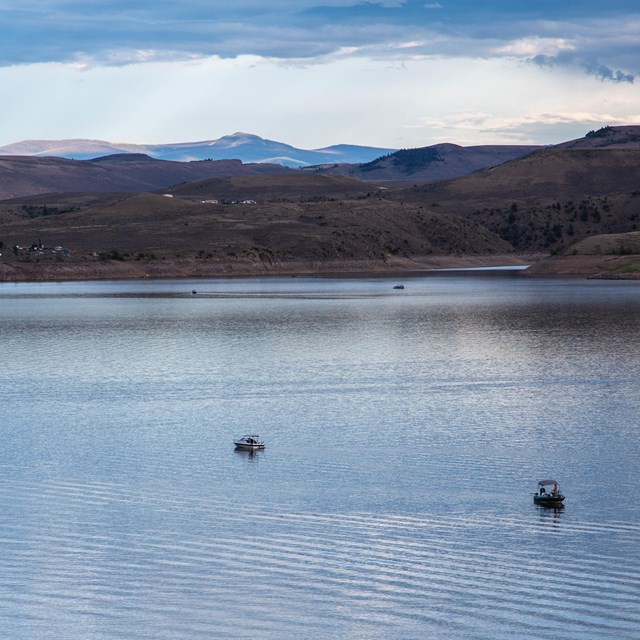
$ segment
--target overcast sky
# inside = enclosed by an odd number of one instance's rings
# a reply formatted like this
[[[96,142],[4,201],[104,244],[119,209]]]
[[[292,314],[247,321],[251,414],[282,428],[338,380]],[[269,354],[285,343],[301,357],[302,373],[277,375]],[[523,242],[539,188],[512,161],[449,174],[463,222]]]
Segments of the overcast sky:
[[[0,146],[26,139],[92,138],[117,142],[158,143],[209,140],[240,130],[308,149],[342,143],[401,148],[449,142],[461,144],[554,143],[582,136],[589,130],[608,124],[640,124],[640,2],[636,0],[384,0],[373,2],[339,0],[0,0]]]

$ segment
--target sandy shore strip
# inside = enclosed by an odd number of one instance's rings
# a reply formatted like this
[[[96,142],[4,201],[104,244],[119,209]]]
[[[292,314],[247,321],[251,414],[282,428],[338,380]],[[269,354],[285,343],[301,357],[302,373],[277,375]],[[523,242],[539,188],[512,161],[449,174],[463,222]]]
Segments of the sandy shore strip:
[[[392,257],[386,260],[351,260],[274,262],[241,260],[220,262],[192,258],[145,260],[114,260],[102,261],[79,259],[57,262],[46,260],[17,261],[12,259],[0,263],[0,282],[12,282],[153,279],[243,277],[313,275],[387,275],[392,276],[415,275],[428,271],[451,269],[518,266],[527,267],[520,273],[532,277],[563,277],[640,280],[640,256],[599,255],[551,256],[543,254],[498,254],[492,255],[458,255],[428,256],[413,258]]]
[[[0,262],[0,282],[105,280],[159,278],[163,279],[188,278],[247,277],[276,275],[348,275],[381,274],[397,275],[449,268],[470,268],[504,266],[523,266],[532,264],[545,257],[540,255],[505,254],[500,255],[466,256],[427,256],[413,259],[394,257],[387,260],[299,261],[284,262],[236,261],[221,262],[192,259],[129,260],[125,261],[112,260],[106,261],[72,260],[60,262],[48,261],[10,261]]]

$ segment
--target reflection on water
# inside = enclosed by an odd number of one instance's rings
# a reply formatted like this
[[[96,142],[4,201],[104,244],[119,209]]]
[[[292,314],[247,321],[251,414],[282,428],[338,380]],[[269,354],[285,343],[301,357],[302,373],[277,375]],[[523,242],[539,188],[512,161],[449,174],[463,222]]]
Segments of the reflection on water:
[[[263,454],[263,451],[259,450],[243,450],[235,449],[233,452],[241,458],[246,458],[253,462],[258,460],[259,456]]]
[[[1,389],[0,508],[0,630],[11,640],[259,638],[636,639],[640,634],[639,420],[640,355],[634,347],[640,328],[640,286],[636,283],[529,280],[502,274],[464,276],[452,273],[404,279],[405,290],[394,292],[390,278],[286,278],[234,280],[0,285]],[[533,505],[531,486],[544,477],[557,477],[568,500],[562,510]],[[234,451],[233,437],[246,430],[261,432],[268,446],[263,452]]]

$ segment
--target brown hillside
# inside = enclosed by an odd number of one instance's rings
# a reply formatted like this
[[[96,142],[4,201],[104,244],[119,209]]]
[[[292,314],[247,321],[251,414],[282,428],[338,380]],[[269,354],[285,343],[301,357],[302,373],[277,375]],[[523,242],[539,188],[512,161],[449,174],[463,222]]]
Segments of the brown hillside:
[[[617,255],[621,256],[630,255],[640,256],[640,231],[625,233],[615,233],[603,235],[598,235],[589,237],[572,245],[566,252],[571,255]]]
[[[574,149],[548,148],[496,167],[489,168],[458,180],[419,187],[412,191],[417,194],[423,193],[435,198],[481,199],[502,198],[527,199],[549,198],[562,199],[591,196],[601,196],[634,191],[640,189],[640,147],[619,148]]]
[[[640,232],[629,232],[631,233],[598,235],[587,238],[571,246],[561,255],[553,256],[534,265],[528,270],[528,275],[585,275],[594,278],[621,279],[640,279]]]
[[[96,159],[79,161],[60,158],[21,156],[0,156],[0,200],[38,194],[58,192],[126,192],[151,191],[194,180],[213,177],[290,172],[294,171],[278,165],[245,165],[237,160],[182,162],[156,160],[141,154],[119,154]]]
[[[540,148],[534,145],[490,145],[463,147],[454,144],[445,143],[414,149],[403,149],[364,164],[329,165],[304,169],[305,171],[348,176],[362,180],[381,182],[404,183],[429,183],[456,178],[524,156]]]
[[[72,253],[67,257],[54,256],[59,261],[90,261],[115,259],[128,261],[190,258],[214,265],[227,261],[253,261],[274,263],[333,260],[385,260],[392,257],[458,254],[504,253],[510,250],[509,245],[484,228],[466,219],[426,212],[418,207],[370,199],[354,201],[244,205],[203,204],[181,199],[149,194],[137,194],[105,205],[91,206],[78,210],[29,219],[15,219],[2,225],[0,232],[5,248],[2,260],[15,261],[53,260],[53,256],[20,250],[16,256],[6,249],[15,245],[27,247],[34,243],[49,247],[61,246]]]
[[[610,148],[621,147],[640,146],[640,126],[636,125],[630,126],[606,126],[594,131],[589,132],[584,137],[559,144],[556,148],[592,148],[605,147]]]
[[[404,190],[388,196],[428,207],[438,212],[466,216],[487,227],[512,244],[517,251],[557,250],[589,235],[606,232],[624,232],[636,230],[640,214],[640,147],[630,145],[625,148],[593,148],[581,149],[547,148],[520,159],[455,180]]]
[[[259,176],[241,176],[225,178],[206,179],[170,188],[167,192],[184,198],[199,199],[217,199],[221,201],[234,201],[253,200],[262,202],[269,201],[315,201],[325,199],[352,199],[366,196],[376,189],[369,184],[349,177],[301,173],[297,172],[277,175]]]

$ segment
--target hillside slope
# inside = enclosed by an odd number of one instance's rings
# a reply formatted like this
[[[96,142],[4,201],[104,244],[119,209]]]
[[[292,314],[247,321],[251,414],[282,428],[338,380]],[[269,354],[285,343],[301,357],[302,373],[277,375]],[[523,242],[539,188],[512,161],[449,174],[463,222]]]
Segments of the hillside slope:
[[[559,148],[575,149],[580,148],[617,148],[635,146],[640,146],[640,125],[631,125],[629,126],[605,126],[597,130],[593,130],[587,133],[584,137],[562,143],[555,146]]]
[[[73,194],[68,197],[69,208],[37,216],[37,207],[42,207],[42,198],[20,200],[2,203],[0,237],[5,247],[23,247],[14,253],[5,251],[1,261],[12,264],[37,261],[82,264],[113,260],[123,262],[191,260],[198,263],[199,273],[217,273],[224,264],[243,263],[277,265],[339,261],[345,265],[359,261],[376,261],[382,264],[391,259],[424,257],[429,255],[506,253],[511,249],[508,244],[483,227],[467,219],[425,212],[422,208],[369,198],[354,201],[259,204],[210,204],[152,194],[121,195],[100,203],[94,197],[83,204]],[[53,254],[39,247],[64,247],[70,255]],[[64,198],[57,196],[58,205],[64,205]]]
[[[350,199],[365,197],[377,189],[371,184],[348,177],[328,175],[298,173],[254,176],[252,175],[223,178],[205,179],[172,187],[166,192],[180,197],[195,199],[218,199],[222,201],[233,201],[254,200],[260,202],[269,201],[273,202],[310,201]]]
[[[541,150],[522,158],[454,180],[402,190],[389,196],[426,207],[439,212],[466,216],[494,231],[520,251],[558,250],[591,234],[634,231],[640,219],[640,146],[630,144],[626,146],[606,148],[557,147]]]
[[[204,178],[289,172],[294,171],[278,165],[268,165],[264,164],[246,165],[237,160],[189,162],[185,163],[156,160],[142,154],[122,154],[81,161],[58,158],[22,156],[0,156],[0,199],[5,199],[44,193],[61,192],[124,192],[151,191]]]
[[[420,148],[400,150],[367,163],[356,165],[331,165],[304,169],[308,171],[314,170],[320,173],[350,176],[358,179],[372,181],[428,183],[464,176],[484,168],[495,166],[526,155],[541,148],[533,145],[492,145],[464,147],[447,143]]]

